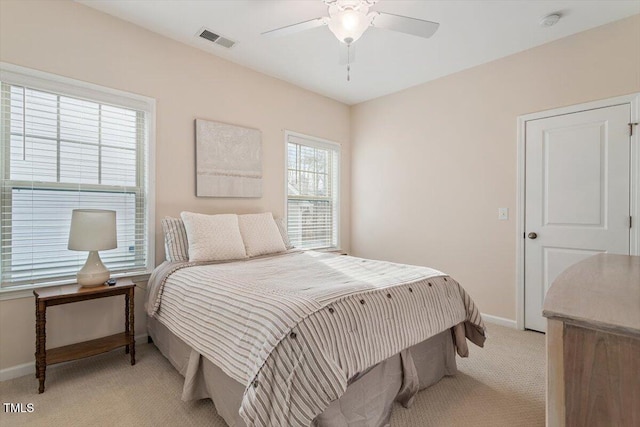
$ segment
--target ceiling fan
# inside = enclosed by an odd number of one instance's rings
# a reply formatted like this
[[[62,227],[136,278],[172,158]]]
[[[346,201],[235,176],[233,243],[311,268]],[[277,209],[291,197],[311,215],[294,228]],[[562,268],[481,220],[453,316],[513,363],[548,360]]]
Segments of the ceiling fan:
[[[369,10],[379,0],[323,0],[328,7],[329,16],[316,18],[261,33],[266,36],[282,36],[326,25],[337,38],[349,48],[356,41],[360,38],[369,27],[381,28],[425,38],[431,37],[439,27],[439,23],[399,15]],[[350,62],[351,54],[347,53],[348,60],[347,69],[347,80],[349,80]]]

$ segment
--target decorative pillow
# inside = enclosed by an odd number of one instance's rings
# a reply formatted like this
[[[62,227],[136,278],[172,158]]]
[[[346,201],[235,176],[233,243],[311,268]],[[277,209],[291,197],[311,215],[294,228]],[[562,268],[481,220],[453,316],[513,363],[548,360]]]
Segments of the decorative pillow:
[[[165,252],[167,261],[176,262],[189,261],[188,242],[186,231],[182,219],[170,217],[166,216],[161,222],[162,227],[164,234]]]
[[[283,239],[271,212],[265,212],[267,213],[238,215],[240,230],[246,251],[247,255],[250,257],[286,251],[286,248]]]
[[[291,249],[294,247],[291,243],[288,234],[286,223],[284,219],[285,218],[275,218],[276,225],[277,225],[282,238],[284,243],[287,250]]]
[[[189,262],[202,261],[216,261],[240,259],[246,258],[247,256],[238,223],[238,216],[234,214],[208,215],[189,212],[182,212],[181,217],[184,223],[189,244]]]

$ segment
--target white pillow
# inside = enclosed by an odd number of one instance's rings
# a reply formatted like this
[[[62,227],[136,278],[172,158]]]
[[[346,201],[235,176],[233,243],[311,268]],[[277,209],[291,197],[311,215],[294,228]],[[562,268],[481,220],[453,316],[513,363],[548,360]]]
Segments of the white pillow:
[[[239,216],[239,222],[240,230],[246,251],[247,255],[250,257],[286,251],[286,247],[277,225],[271,212],[258,214],[248,214]]]
[[[287,250],[294,248],[294,247],[291,243],[288,233],[287,226],[285,221],[284,218],[274,218],[284,243]]]
[[[182,212],[181,215],[186,231],[189,244],[189,262],[202,261],[218,261],[225,260],[242,259],[247,257],[243,241],[238,224],[238,216],[234,214],[208,215],[189,212]]]

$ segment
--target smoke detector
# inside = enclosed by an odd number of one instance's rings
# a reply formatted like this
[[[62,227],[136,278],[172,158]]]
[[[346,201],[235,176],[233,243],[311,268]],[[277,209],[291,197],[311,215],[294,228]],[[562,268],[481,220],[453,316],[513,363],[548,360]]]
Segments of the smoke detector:
[[[540,20],[539,25],[542,27],[550,27],[554,25],[560,20],[561,16],[560,14],[554,13],[556,14],[551,14],[544,17]]]

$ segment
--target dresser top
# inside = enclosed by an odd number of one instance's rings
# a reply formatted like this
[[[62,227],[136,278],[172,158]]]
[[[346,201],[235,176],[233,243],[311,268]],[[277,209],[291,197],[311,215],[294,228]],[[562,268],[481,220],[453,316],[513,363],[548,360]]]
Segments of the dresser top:
[[[598,254],[572,266],[566,270],[556,279],[547,293],[543,307],[543,316],[550,318],[568,319],[593,328],[640,336],[640,256]]]

